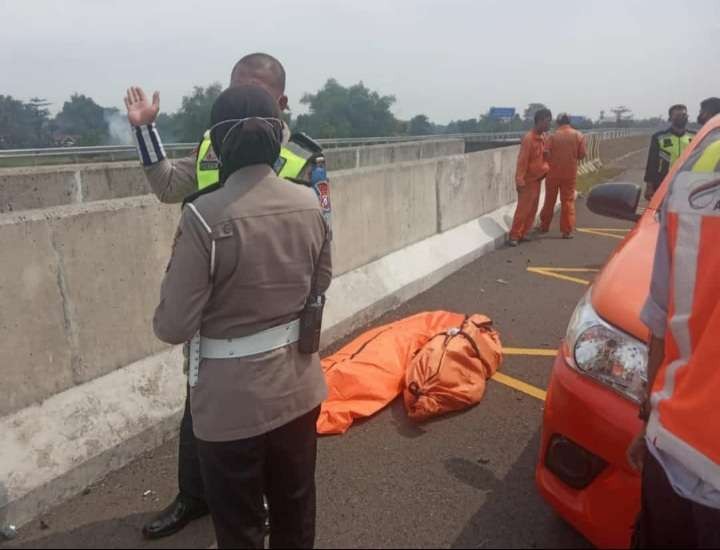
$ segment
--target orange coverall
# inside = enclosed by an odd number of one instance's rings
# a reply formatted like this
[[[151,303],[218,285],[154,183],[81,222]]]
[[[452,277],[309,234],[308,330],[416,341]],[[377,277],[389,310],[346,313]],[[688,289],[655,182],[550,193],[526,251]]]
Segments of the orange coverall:
[[[561,217],[560,226],[562,234],[570,234],[574,230],[576,217],[575,210],[575,195],[578,161],[583,159],[586,155],[586,144],[584,136],[569,125],[562,125],[548,139],[548,151],[549,171],[546,181],[545,203],[541,213],[541,230],[545,232],[549,230],[554,214],[554,208],[559,191],[561,204]]]
[[[518,194],[518,201],[510,234],[510,240],[520,240],[532,229],[539,204],[541,182],[548,172],[548,163],[545,157],[545,136],[532,130],[523,137],[517,162],[516,177],[516,183]]]

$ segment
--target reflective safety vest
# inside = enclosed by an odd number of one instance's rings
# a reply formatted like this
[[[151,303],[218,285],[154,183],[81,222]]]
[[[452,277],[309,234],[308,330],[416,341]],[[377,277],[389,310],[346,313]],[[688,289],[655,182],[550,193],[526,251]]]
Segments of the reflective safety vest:
[[[720,172],[720,140],[717,140],[704,149],[702,153],[695,163],[693,164],[692,171],[697,172]]]
[[[317,155],[318,151],[311,151],[291,141],[287,145],[282,147],[278,160],[274,168],[279,177],[310,185],[309,171],[311,162]],[[198,151],[196,166],[197,181],[199,190],[219,182],[219,165],[217,156],[213,150],[209,131],[206,131]]]
[[[657,136],[659,148],[660,159],[666,163],[669,169],[682,154],[693,138],[695,133],[688,131],[680,137],[669,130],[668,132]]]
[[[666,201],[668,241],[671,270],[665,357],[651,392],[652,410],[647,431],[648,438],[656,447],[680,463],[688,470],[720,491],[720,410],[718,406],[720,391],[720,245],[720,174],[713,170],[720,164],[720,140],[702,150],[698,149],[699,159],[689,159],[690,170],[679,172],[672,183]]]

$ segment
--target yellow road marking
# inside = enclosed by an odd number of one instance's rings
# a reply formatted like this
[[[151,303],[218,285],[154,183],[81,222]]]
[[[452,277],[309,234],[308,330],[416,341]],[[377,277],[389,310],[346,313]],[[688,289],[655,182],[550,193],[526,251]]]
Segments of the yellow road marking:
[[[598,272],[598,269],[590,268],[564,268],[542,267],[529,267],[526,271],[571,282],[583,285],[589,285],[591,281],[584,279],[565,275],[562,273],[575,273]]]
[[[550,349],[528,348],[519,348],[503,347],[503,355],[516,355],[539,356],[553,357],[557,354],[557,350]]]
[[[622,240],[628,231],[629,230],[606,229],[580,228],[577,229],[578,232],[600,236],[603,236]],[[622,234],[615,234],[620,233]]]
[[[627,233],[631,230],[627,228],[580,228],[578,229],[593,231],[599,231],[615,233]]]
[[[546,391],[499,372],[496,372],[491,379],[499,383],[543,401],[546,399]]]

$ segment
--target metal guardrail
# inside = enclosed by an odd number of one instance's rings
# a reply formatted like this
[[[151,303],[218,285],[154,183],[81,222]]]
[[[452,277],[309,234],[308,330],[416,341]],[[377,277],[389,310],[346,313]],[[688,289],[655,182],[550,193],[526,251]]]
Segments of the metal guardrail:
[[[0,149],[0,161],[5,160],[30,161],[25,164],[52,164],[53,158],[62,158],[63,162],[78,163],[83,157],[93,161],[92,157],[100,157],[112,161],[124,158],[135,158],[137,148],[133,145],[110,145],[104,146],[40,148],[32,149]],[[527,131],[511,132],[448,134],[418,136],[401,136],[329,139],[317,139],[319,143],[328,149],[357,146],[366,146],[408,142],[460,139],[475,142],[503,142],[520,140]],[[587,134],[601,134],[600,140],[649,133],[655,130],[642,128],[621,128],[619,129],[601,129],[583,131]],[[197,143],[172,143],[164,145],[166,151],[172,156],[178,156],[183,153],[188,153],[196,147]]]

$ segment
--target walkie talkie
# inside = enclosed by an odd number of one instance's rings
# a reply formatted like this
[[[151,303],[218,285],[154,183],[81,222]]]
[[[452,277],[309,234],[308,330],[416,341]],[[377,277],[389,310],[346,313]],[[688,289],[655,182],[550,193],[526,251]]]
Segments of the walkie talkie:
[[[320,341],[322,326],[322,322],[325,299],[325,295],[315,296],[311,295],[306,304],[300,318],[300,329],[298,347],[300,353],[307,354],[312,354],[318,352],[320,348]]]

